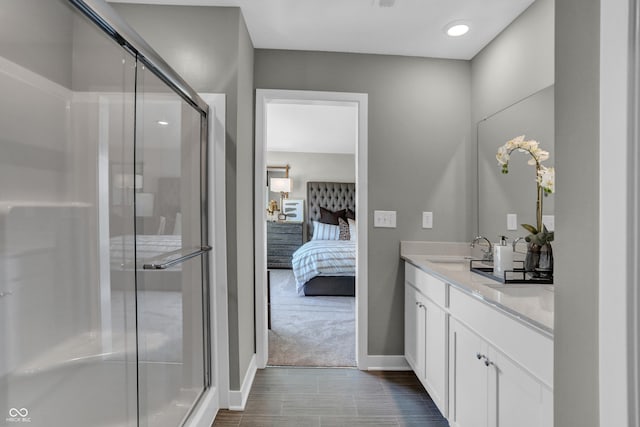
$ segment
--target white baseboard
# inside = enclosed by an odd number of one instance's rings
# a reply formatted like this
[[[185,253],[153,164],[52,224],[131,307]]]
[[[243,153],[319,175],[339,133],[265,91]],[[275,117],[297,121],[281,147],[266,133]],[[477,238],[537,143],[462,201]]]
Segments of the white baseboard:
[[[185,426],[190,427],[210,427],[213,423],[219,409],[219,402],[218,389],[214,386],[204,395]]]
[[[245,408],[246,402],[254,380],[257,370],[256,354],[253,354],[243,381],[240,391],[229,390],[229,410],[238,411],[243,411]]]
[[[405,355],[368,355],[368,360],[367,369],[370,370],[401,371],[411,370],[411,369],[404,356]]]

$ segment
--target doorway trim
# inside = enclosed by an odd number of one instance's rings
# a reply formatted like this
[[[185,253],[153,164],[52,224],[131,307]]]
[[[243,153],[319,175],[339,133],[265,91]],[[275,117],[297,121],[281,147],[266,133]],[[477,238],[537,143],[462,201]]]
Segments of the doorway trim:
[[[255,140],[255,186],[254,190],[255,204],[255,317],[257,366],[261,369],[266,367],[268,359],[267,298],[266,231],[266,210],[263,191],[266,185],[266,145],[265,140],[267,121],[267,104],[278,101],[299,102],[340,102],[356,104],[358,111],[358,120],[356,150],[356,213],[357,223],[356,270],[356,363],[358,368],[362,370],[368,369],[368,221],[368,95],[361,93],[314,91],[263,89],[256,89]]]
[[[640,245],[638,238],[640,227],[640,123],[638,116],[640,109],[640,1],[612,0],[600,5],[600,124],[599,147],[600,188],[598,309],[599,333],[599,403],[600,425],[640,426],[640,291],[638,287],[640,276]]]

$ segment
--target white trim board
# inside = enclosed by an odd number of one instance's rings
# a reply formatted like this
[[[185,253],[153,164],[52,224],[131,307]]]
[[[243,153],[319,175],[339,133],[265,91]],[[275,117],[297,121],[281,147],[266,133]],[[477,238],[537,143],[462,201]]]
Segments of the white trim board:
[[[257,370],[256,357],[255,353],[251,359],[240,390],[238,391],[233,390],[228,392],[229,410],[236,411],[244,411],[246,404]]]
[[[212,349],[211,354],[212,388],[216,388],[218,395],[218,407],[223,408],[229,407],[229,351],[228,328],[228,309],[226,235],[225,160],[226,131],[225,127],[226,113],[226,96],[222,94],[203,93],[199,94],[209,106],[209,144],[208,148],[209,164],[208,178],[209,186],[209,241],[213,249],[209,258],[210,264],[210,281],[211,337]]]
[[[219,408],[219,401],[220,399],[217,388],[211,387],[203,397],[185,425],[187,427],[210,427],[218,412]]]
[[[638,229],[640,225],[637,193],[639,184],[638,131],[638,105],[640,94],[638,75],[640,67],[638,0],[610,0],[600,4],[600,122],[599,173],[600,179],[599,226],[599,375],[600,425],[640,427],[640,372],[638,333],[640,310],[638,298]]]
[[[268,356],[266,254],[266,211],[262,192],[266,185],[265,139],[267,122],[266,105],[272,102],[320,102],[357,105],[358,111],[357,115],[358,119],[356,157],[356,210],[358,239],[356,253],[356,360],[358,368],[362,370],[368,369],[367,351],[368,347],[368,177],[368,95],[359,93],[310,91],[256,89],[255,162],[255,269],[256,351],[258,368],[266,367]]]
[[[406,360],[405,355],[369,355],[367,365],[368,363],[368,371],[408,371],[412,369]]]

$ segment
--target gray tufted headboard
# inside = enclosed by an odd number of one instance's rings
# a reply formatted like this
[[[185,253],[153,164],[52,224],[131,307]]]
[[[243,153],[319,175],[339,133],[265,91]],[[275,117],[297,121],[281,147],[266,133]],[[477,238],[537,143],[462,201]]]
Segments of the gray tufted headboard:
[[[307,240],[309,240],[313,232],[313,225],[312,221],[320,219],[320,207],[335,211],[343,209],[350,209],[355,211],[356,195],[356,188],[355,183],[317,182],[307,182]]]

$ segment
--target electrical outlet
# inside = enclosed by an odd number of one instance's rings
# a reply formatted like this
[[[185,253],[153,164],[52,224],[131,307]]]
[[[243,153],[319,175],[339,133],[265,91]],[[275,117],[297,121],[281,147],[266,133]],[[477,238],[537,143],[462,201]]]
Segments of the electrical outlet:
[[[432,229],[433,227],[433,212],[423,212],[422,215],[422,228],[428,229]]]
[[[543,215],[542,217],[542,221],[543,223],[546,227],[548,231],[554,231],[555,227],[555,216],[553,215]]]
[[[507,230],[516,230],[518,229],[517,222],[517,214],[507,214]]]
[[[374,213],[374,227],[381,228],[396,228],[396,211],[383,211],[376,210]]]

